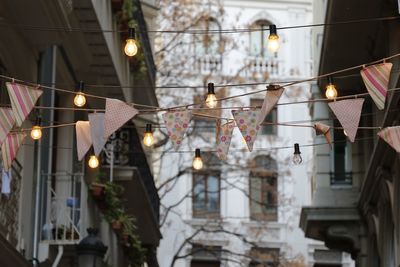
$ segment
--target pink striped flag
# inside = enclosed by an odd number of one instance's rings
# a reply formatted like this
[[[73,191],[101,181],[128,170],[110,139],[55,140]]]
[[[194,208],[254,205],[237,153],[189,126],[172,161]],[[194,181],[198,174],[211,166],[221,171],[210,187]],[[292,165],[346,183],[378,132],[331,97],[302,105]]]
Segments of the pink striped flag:
[[[357,132],[361,114],[362,108],[365,99],[345,99],[347,100],[336,101],[328,103],[328,104],[346,132],[348,137],[351,142],[354,142]]]
[[[1,146],[3,163],[3,168],[7,171],[10,169],[13,161],[16,157],[18,151],[24,140],[26,136],[26,134],[22,132],[18,132],[20,133],[9,133],[4,141]]]
[[[29,114],[35,105],[39,97],[42,95],[43,91],[39,89],[33,87],[15,83],[11,83],[7,82],[6,84],[10,98],[11,102],[12,110],[13,110],[15,119],[18,126],[21,126],[23,122]]]
[[[378,136],[381,138],[391,146],[391,147],[395,149],[397,153],[400,153],[400,126],[394,126],[392,127],[387,127],[378,132]]]
[[[138,110],[124,102],[120,100],[116,99],[107,98],[106,101],[105,119],[104,126],[104,137],[107,139],[112,134],[120,128],[127,122],[131,119],[138,114]]]
[[[361,75],[368,91],[379,110],[383,110],[385,106],[385,102],[387,94],[388,88],[388,84],[393,63],[382,63],[366,67],[361,70]]]
[[[13,127],[15,123],[15,120],[12,109],[10,108],[0,108],[0,145],[1,145]]]

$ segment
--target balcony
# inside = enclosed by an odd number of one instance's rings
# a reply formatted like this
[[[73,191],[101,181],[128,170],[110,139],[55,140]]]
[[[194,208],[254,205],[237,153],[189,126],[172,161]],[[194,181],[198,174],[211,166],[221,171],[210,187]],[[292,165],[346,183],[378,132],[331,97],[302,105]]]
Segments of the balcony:
[[[194,70],[202,75],[218,74],[221,72],[222,68],[222,59],[221,55],[204,55],[202,56],[194,59]]]
[[[256,78],[272,79],[276,79],[280,77],[284,74],[283,71],[283,63],[280,59],[273,57],[248,57],[245,61],[245,66],[247,66],[246,71],[246,76],[250,76]]]
[[[331,186],[352,186],[352,181],[353,173],[351,172],[330,172],[330,180]]]

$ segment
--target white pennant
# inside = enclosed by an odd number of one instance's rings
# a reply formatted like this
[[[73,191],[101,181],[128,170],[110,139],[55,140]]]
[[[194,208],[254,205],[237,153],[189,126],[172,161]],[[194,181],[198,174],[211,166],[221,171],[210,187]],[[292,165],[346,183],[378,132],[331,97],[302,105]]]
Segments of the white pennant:
[[[90,128],[91,136],[92,141],[95,154],[97,156],[100,154],[103,148],[107,141],[107,140],[104,136],[104,128],[105,114],[103,113],[92,113],[88,115],[90,124]]]
[[[78,160],[81,161],[90,148],[92,144],[91,136],[90,125],[89,121],[77,121],[76,126],[76,132],[77,146]]]
[[[106,98],[105,124],[104,137],[107,138],[116,131],[120,128],[127,122],[133,118],[134,116],[138,114],[138,110],[137,110],[124,102],[117,99]]]

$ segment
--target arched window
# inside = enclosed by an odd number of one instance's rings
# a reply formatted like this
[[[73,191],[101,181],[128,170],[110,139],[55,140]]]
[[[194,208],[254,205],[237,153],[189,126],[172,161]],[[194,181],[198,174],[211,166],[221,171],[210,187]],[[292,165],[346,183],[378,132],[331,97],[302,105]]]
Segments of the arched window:
[[[217,20],[211,17],[209,17],[200,20],[194,28],[196,30],[207,31],[207,33],[203,33],[193,34],[194,38],[194,43],[195,51],[196,55],[214,55],[219,54],[219,50],[221,38],[221,32],[220,34],[221,29],[220,25]]]
[[[198,218],[218,218],[220,215],[220,170],[221,162],[214,154],[210,153],[203,153],[202,156],[204,166],[202,170],[193,172],[192,202],[193,217]]]
[[[277,191],[277,164],[275,160],[269,156],[265,155],[261,155],[254,158],[250,165],[249,189],[250,217],[253,220],[260,220],[277,221],[277,216],[278,193]]]
[[[255,30],[250,32],[250,55],[252,56],[263,57],[275,57],[277,53],[272,53],[267,49],[267,45],[269,33],[269,25],[274,24],[266,20],[259,20],[252,24],[250,28]]]

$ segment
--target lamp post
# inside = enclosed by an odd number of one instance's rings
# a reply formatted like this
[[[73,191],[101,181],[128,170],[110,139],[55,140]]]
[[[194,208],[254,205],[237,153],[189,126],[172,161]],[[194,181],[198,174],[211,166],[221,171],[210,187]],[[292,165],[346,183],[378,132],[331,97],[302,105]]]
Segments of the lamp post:
[[[103,258],[107,250],[107,246],[104,245],[101,240],[97,235],[98,233],[98,229],[92,228],[87,228],[88,236],[81,240],[77,246],[78,262],[78,267],[101,267],[103,263]]]

